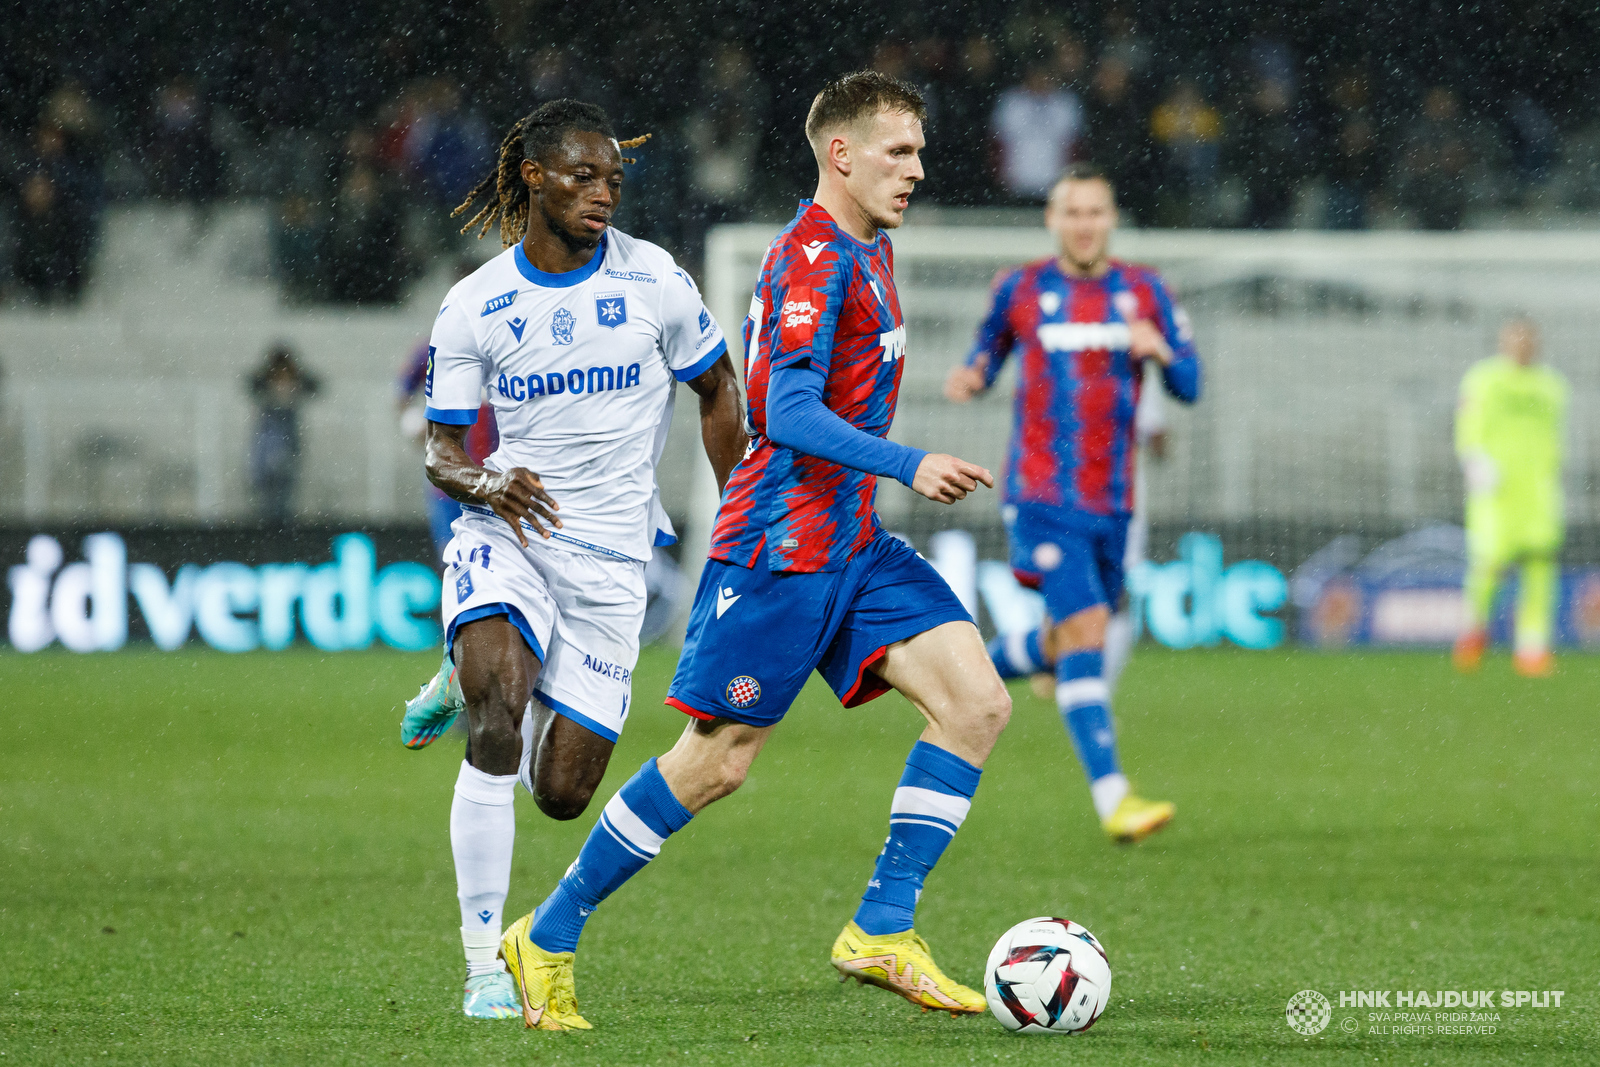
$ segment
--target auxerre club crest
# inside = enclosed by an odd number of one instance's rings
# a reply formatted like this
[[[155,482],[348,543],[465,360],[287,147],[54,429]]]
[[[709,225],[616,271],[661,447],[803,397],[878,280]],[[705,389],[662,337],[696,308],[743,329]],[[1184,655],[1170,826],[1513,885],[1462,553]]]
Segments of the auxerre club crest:
[[[558,308],[555,312],[551,321],[552,343],[558,346],[569,345],[573,342],[576,316],[564,308]]]
[[[602,326],[614,329],[624,324],[627,320],[625,294],[621,292],[596,294],[595,300],[597,321]]]

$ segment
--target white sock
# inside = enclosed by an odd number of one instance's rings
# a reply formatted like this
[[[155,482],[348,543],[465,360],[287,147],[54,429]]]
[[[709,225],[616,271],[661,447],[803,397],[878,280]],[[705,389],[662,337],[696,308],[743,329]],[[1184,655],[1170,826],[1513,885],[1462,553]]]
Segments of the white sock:
[[[1110,691],[1114,692],[1120,675],[1131,655],[1134,635],[1130,611],[1124,610],[1111,615],[1106,626],[1103,653],[1102,675]]]
[[[1127,779],[1122,773],[1114,773],[1101,776],[1090,784],[1092,800],[1098,816],[1103,821],[1110,817],[1129,792],[1129,784]]]
[[[455,788],[451,811],[450,828],[462,922],[462,940],[470,977],[497,972],[504,968],[497,958],[505,900],[508,893],[515,832],[514,791],[518,775],[493,776],[480,771],[463,761]]]

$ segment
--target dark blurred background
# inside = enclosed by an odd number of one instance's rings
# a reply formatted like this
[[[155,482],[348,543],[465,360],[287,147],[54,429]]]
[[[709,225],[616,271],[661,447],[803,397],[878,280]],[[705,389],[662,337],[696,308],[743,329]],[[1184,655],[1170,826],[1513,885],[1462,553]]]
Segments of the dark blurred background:
[[[998,467],[1010,426],[1009,381],[988,400],[952,414],[938,383],[968,349],[995,270],[1050,252],[1037,207],[1053,178],[1072,160],[1097,161],[1115,180],[1125,214],[1115,253],[1159,266],[1188,310],[1208,370],[1206,400],[1172,416],[1172,455],[1148,465],[1152,559],[1175,559],[1188,532],[1217,534],[1227,560],[1262,559],[1296,578],[1347,572],[1363,559],[1460,571],[1461,482],[1450,436],[1460,376],[1492,347],[1507,315],[1532,315],[1574,391],[1568,461],[1568,566],[1600,565],[1600,440],[1583,414],[1600,404],[1600,120],[1600,5],[1593,3],[1098,2],[882,5],[515,0],[191,3],[102,1],[21,4],[0,21],[0,455],[0,555],[14,616],[24,578],[36,591],[97,532],[118,531],[132,563],[157,564],[174,584],[182,564],[323,562],[335,535],[358,529],[373,538],[381,561],[432,561],[449,528],[450,504],[423,479],[420,444],[427,337],[445,291],[501,245],[460,234],[449,212],[490,168],[508,125],[546,100],[569,95],[604,104],[622,137],[653,134],[629,169],[619,227],[662,245],[701,279],[710,310],[736,336],[763,249],[816,179],[801,126],[813,95],[826,78],[868,65],[917,83],[929,101],[927,179],[897,240],[897,280],[914,349],[900,395],[895,437]],[[992,496],[954,513],[887,484],[877,502],[885,522],[923,547],[953,525],[974,535],[980,559],[1003,559],[1003,528]],[[695,543],[700,449],[692,404],[682,403],[657,479],[672,517]],[[1584,587],[1584,641],[1600,642],[1600,569]]]
[[[835,0],[789,5],[723,0],[698,3],[524,0],[166,4],[79,1],[20,4],[0,25],[0,289],[9,300],[74,301],[87,284],[106,205],[153,199],[193,205],[196,242],[219,203],[250,201],[272,204],[271,269],[288,301],[379,303],[399,301],[405,282],[459,246],[446,214],[488,166],[505,127],[543,100],[569,95],[603,103],[625,134],[654,133],[631,174],[622,227],[664,245],[697,269],[708,225],[786,214],[813,178],[800,127],[812,94],[828,75],[867,65],[922,85],[929,102],[927,183],[918,203],[996,213],[1033,203],[1064,160],[1099,159],[1119,180],[1128,221],[1144,227],[1365,228],[1554,227],[1600,211],[1600,126],[1595,121],[1600,4],[1564,0],[1520,4],[1269,2],[926,4],[875,11]]]

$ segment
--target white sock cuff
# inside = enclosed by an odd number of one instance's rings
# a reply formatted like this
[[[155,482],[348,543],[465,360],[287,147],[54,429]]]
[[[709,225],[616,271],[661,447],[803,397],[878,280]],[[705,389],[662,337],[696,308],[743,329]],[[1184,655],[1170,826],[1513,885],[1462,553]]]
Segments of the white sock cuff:
[[[647,860],[652,859],[658,854],[665,840],[640,819],[627,804],[619,790],[602,810],[601,823],[610,834],[627,849]]]
[[[894,791],[890,819],[891,826],[900,823],[919,823],[933,826],[952,834],[959,829],[970,810],[971,802],[970,798],[920,787],[900,786]]]
[[[462,927],[461,932],[464,954],[468,969],[469,977],[495,973],[504,969],[504,965],[498,958],[500,935],[498,928],[491,930]]]
[[[501,806],[514,804],[514,790],[519,777],[515,774],[500,776],[490,775],[473,767],[464,760],[455,785],[455,794],[468,801],[489,806]]]
[[[1093,781],[1090,786],[1093,803],[1099,818],[1103,820],[1110,817],[1130,791],[1128,780],[1122,773],[1111,773],[1103,776]]]
[[[1058,682],[1056,689],[1056,698],[1059,706],[1068,709],[1080,706],[1094,704],[1109,705],[1110,699],[1109,688],[1103,677],[1085,677]]]
[[[463,946],[470,951],[474,949],[490,949],[491,953],[498,950],[502,935],[499,925],[491,927],[480,926],[476,928],[462,926],[460,930]]]
[[[1014,631],[1005,635],[1003,647],[1007,658],[1014,669],[1022,673],[1035,673],[1040,669],[1040,665],[1034,662],[1027,652],[1027,639],[1032,631]]]

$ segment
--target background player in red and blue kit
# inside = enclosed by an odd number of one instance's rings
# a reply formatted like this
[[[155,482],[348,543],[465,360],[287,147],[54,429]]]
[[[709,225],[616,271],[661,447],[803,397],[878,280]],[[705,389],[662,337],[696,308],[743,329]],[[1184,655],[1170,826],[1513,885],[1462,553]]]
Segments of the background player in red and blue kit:
[[[647,763],[612,800],[569,871],[511,948],[548,973],[550,990],[570,988],[572,955],[586,917],[703,807],[733,792],[814,669],[850,707],[895,687],[913,702],[929,722],[909,756],[891,807],[889,835],[859,908],[834,943],[831,961],[841,973],[887,988],[926,1008],[969,1014],[985,1010],[985,996],[944,976],[912,926],[921,885],[966,816],[984,763],[1010,714],[1010,701],[970,618],[942,578],[908,546],[884,533],[872,505],[876,475],[894,476],[928,499],[950,503],[993,481],[988,471],[948,455],[929,454],[887,441],[905,354],[905,336],[885,230],[898,227],[921,169],[923,102],[914,87],[876,72],[859,72],[830,83],[814,101],[805,129],[819,164],[818,190],[766,252],[747,331],[748,450],[727,484],[668,703],[693,717],[673,751]],[[556,994],[556,1013],[566,1017],[564,994]]]
[[[1007,358],[1015,353],[1021,363],[1002,504],[1011,542],[1011,563],[1020,580],[1044,593],[1048,615],[1045,626],[1019,642],[996,638],[989,650],[1002,677],[1014,677],[1055,666],[1057,703],[1089,780],[1094,806],[1108,834],[1117,841],[1137,841],[1169,822],[1174,806],[1133,796],[1118,761],[1103,662],[1107,621],[1123,594],[1125,546],[1134,502],[1137,447],[1135,420],[1145,359],[1157,360],[1166,391],[1187,404],[1200,395],[1200,367],[1186,319],[1152,269],[1108,258],[1108,242],[1117,220],[1114,190],[1100,170],[1077,164],[1057,182],[1046,207],[1045,223],[1059,241],[1060,255],[1003,273],[996,281],[992,304],[966,365],[954,369],[946,382],[946,397],[963,403],[992,386]]]

